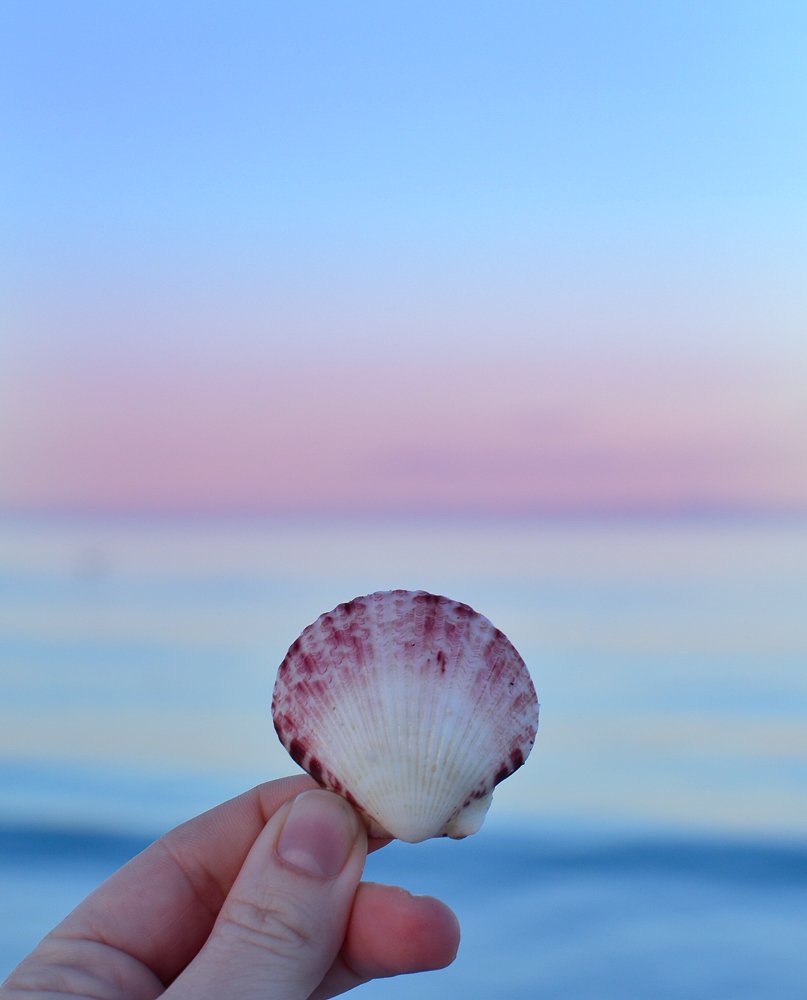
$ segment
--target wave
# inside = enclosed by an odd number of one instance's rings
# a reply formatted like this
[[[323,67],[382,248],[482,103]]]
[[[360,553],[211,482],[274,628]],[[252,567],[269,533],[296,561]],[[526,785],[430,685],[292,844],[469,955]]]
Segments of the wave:
[[[0,824],[0,865],[24,861],[31,861],[57,864],[79,860],[105,862],[121,860],[121,864],[142,850],[154,839],[139,835],[100,829],[61,827],[48,825],[34,825]]]
[[[387,867],[405,867],[415,862],[420,876],[444,871],[446,865],[455,868],[473,867],[476,886],[481,881],[496,885],[528,873],[535,879],[606,875],[611,879],[631,879],[656,876],[772,886],[807,887],[807,843],[761,840],[744,840],[686,836],[672,837],[652,834],[617,837],[580,834],[577,830],[525,836],[496,830],[462,842],[431,841],[417,846],[394,844],[385,853]],[[153,838],[124,831],[39,824],[0,824],[0,866],[25,862],[52,865],[68,864],[78,861],[104,865],[122,863],[146,848]]]

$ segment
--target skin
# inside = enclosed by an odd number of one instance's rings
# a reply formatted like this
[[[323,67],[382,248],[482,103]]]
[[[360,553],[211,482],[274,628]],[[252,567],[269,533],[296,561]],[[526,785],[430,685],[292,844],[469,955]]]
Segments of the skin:
[[[431,897],[414,897],[401,888],[359,882],[367,852],[384,846],[385,841],[368,841],[363,826],[344,799],[318,788],[306,775],[265,783],[170,831],[108,879],[47,936],[0,987],[0,1000],[148,1000],[163,995],[169,1000],[254,1000],[324,1000],[376,978],[445,967],[455,958],[460,930],[452,911]]]

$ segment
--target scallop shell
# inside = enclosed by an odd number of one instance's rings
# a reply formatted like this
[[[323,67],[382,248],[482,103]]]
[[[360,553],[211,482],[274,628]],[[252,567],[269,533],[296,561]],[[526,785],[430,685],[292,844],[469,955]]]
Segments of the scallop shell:
[[[479,830],[490,803],[494,786],[523,765],[535,741],[539,708],[533,684],[523,660],[504,634],[466,604],[420,591],[394,590],[357,598],[319,617],[292,645],[278,671],[272,706],[276,732],[294,760],[323,786],[343,795],[364,815],[371,836],[393,837],[415,843],[438,835],[461,838]]]

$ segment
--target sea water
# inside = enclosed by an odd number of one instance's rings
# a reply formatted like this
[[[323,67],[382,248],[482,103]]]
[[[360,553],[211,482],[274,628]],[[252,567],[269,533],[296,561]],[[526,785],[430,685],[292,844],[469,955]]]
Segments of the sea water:
[[[295,771],[274,737],[268,713],[274,671],[294,637],[322,611],[358,594],[393,587],[423,588],[469,602],[512,637],[532,671],[543,706],[534,757],[500,788],[483,831],[466,841],[391,846],[369,858],[367,876],[442,897],[458,912],[464,943],[452,969],[365,986],[365,997],[796,998],[807,994],[807,534],[805,525],[760,523],[342,522],[206,523],[38,520],[0,525],[0,976],[6,973],[47,930],[108,874],[167,828],[260,780]]]

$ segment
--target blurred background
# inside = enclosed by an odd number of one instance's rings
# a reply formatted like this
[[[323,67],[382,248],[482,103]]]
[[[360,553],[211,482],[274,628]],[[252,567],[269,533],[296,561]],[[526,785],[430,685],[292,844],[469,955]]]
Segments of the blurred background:
[[[255,782],[296,770],[274,737],[269,711],[275,671],[292,641],[319,613],[359,594],[396,587],[428,589],[470,603],[508,634],[529,664],[542,704],[542,727],[530,763],[501,787],[482,833],[466,842],[394,845],[370,860],[368,875],[443,896],[460,914],[466,941],[453,970],[361,988],[366,997],[785,998],[804,996],[807,840],[807,11],[802,3],[694,2],[121,3],[6,0],[0,11],[3,186],[0,357],[0,978],[107,873],[168,827]]]

